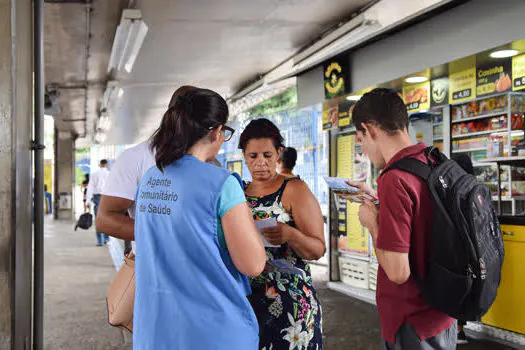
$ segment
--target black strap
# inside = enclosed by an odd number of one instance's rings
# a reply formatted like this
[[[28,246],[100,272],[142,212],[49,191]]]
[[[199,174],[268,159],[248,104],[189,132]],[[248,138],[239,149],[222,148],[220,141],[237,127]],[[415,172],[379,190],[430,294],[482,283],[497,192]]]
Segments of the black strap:
[[[389,171],[396,169],[404,171],[419,177],[426,181],[427,181],[430,175],[431,171],[431,166],[417,159],[413,158],[404,158],[398,161],[397,161],[390,166],[381,173],[381,177],[382,176]]]

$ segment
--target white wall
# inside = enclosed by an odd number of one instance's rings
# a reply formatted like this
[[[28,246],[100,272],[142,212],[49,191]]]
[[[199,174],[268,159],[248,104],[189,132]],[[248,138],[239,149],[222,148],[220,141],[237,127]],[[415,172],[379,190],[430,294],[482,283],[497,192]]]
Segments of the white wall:
[[[525,38],[525,30],[523,17],[525,13],[525,0],[471,0],[471,1],[450,10],[389,37],[358,50],[351,55],[350,70],[351,74],[352,90],[356,91],[380,83],[396,79],[405,75],[471,55],[519,39]]]

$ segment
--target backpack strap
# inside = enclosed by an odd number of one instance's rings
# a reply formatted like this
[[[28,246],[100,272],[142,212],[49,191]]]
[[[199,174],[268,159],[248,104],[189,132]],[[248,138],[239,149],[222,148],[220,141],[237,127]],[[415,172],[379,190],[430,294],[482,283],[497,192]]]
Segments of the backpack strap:
[[[389,166],[386,170],[381,173],[381,177],[382,176],[389,171],[396,169],[401,170],[419,177],[426,181],[427,181],[430,175],[432,169],[430,165],[417,159],[413,158],[403,158]]]

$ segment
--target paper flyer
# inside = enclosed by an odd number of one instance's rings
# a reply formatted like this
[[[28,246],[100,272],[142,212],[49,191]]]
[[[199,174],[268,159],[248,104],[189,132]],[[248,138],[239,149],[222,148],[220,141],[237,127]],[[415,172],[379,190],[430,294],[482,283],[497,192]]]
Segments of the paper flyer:
[[[349,179],[333,177],[324,177],[325,181],[329,187],[336,195],[344,198],[350,201],[358,203],[363,203],[365,199],[372,201],[375,204],[379,204],[378,199],[370,195],[356,187],[351,186],[346,182],[350,180]]]
[[[258,230],[261,236],[261,238],[265,247],[270,247],[274,248],[276,247],[280,247],[280,245],[273,245],[266,241],[265,237],[261,234],[261,230],[265,228],[268,228],[277,226],[277,220],[274,218],[267,218],[269,219],[260,220],[256,220],[255,223],[256,227]]]

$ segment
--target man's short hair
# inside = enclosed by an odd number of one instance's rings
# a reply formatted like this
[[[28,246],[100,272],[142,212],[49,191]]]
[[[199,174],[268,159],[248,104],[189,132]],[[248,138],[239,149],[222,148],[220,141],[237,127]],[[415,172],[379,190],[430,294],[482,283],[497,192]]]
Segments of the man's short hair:
[[[409,121],[407,109],[403,100],[393,89],[377,88],[362,96],[353,108],[352,119],[356,129],[364,133],[365,129],[363,128],[362,123],[376,125],[388,134],[392,135],[399,131],[403,131],[408,129]]]
[[[109,162],[105,159],[103,159],[100,161],[100,165],[103,166],[107,165],[108,163]]]

